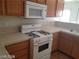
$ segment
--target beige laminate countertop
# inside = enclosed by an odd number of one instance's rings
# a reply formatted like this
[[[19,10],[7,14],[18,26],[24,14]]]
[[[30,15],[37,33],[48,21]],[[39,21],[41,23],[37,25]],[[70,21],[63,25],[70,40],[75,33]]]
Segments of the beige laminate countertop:
[[[2,34],[0,34],[0,59],[13,59],[9,57],[10,58],[3,58],[1,57],[9,56],[9,54],[5,48],[6,45],[8,45],[12,44],[23,41],[30,39],[30,37],[24,34],[20,33],[14,33],[10,34],[6,34],[8,35]]]
[[[41,28],[45,31],[50,32],[48,33],[53,33],[61,31],[65,31],[70,32],[66,29],[65,29],[58,27],[50,25],[51,26],[46,25],[48,26],[44,26]]]
[[[68,29],[66,29],[54,26],[43,26],[42,28],[43,30],[48,32],[51,33],[60,32],[58,31],[64,32],[77,36],[79,36],[79,32],[74,31],[72,32]]]

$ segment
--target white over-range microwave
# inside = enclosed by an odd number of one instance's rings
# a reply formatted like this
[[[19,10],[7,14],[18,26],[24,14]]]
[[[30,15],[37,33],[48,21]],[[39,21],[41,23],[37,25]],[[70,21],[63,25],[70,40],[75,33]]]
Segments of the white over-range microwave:
[[[25,13],[25,18],[46,18],[47,10],[47,5],[40,4],[28,1],[26,1],[25,6],[25,11],[24,15]]]

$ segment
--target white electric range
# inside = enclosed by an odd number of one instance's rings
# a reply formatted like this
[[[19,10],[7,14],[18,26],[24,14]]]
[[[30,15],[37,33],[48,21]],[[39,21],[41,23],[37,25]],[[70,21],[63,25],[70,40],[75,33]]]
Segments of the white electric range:
[[[30,59],[50,59],[51,52],[52,38],[52,34],[48,32],[41,30],[41,25],[36,24],[34,25],[22,25],[21,32],[31,37],[32,39],[30,41]]]

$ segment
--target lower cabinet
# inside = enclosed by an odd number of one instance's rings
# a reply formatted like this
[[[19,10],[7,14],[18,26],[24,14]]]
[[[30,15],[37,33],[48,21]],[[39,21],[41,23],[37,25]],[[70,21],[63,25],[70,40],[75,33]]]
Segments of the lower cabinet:
[[[30,51],[30,45],[29,47],[30,41],[28,40],[26,41],[25,41],[17,43],[10,45],[6,46],[6,48],[10,55],[14,55],[16,57],[12,59],[29,59],[29,54],[30,56],[29,51],[30,53],[29,49]]]
[[[59,40],[58,43],[59,41],[58,46],[59,50],[65,53],[70,56],[74,57],[75,59],[79,59],[79,36],[72,34],[67,33],[65,32],[61,32],[58,40]]]
[[[57,32],[55,33],[53,33],[53,37],[52,44],[52,52],[57,50],[58,48],[58,39],[59,33]]]
[[[75,35],[76,34],[72,34],[65,32],[57,32],[59,33],[55,33],[53,34],[53,38],[52,42],[53,40],[52,45],[52,51],[54,51],[58,49],[60,51],[66,54],[75,58],[75,59],[79,59],[79,36]]]
[[[72,36],[69,34],[62,32],[60,34],[59,41],[59,45],[58,43],[59,47],[59,50],[65,53],[66,53],[66,54],[71,56],[72,52],[72,43],[73,45],[72,40]]]
[[[76,35],[73,39],[73,44],[72,51],[72,55],[75,59],[79,59],[79,37],[77,36]]]

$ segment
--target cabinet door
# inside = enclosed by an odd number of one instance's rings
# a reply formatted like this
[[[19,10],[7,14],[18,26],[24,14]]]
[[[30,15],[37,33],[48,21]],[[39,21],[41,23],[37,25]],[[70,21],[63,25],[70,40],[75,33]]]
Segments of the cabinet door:
[[[58,37],[59,33],[60,32],[55,32],[57,33],[53,33],[53,37],[52,44],[52,51],[56,51],[58,48],[58,41],[59,35]]]
[[[11,16],[23,16],[24,11],[23,13],[23,11],[24,7],[23,9],[24,0],[6,0],[6,15]]]
[[[47,12],[47,16],[50,17],[55,17],[56,15],[56,10],[57,0],[47,0],[47,7],[48,5]]]
[[[73,46],[72,51],[72,55],[75,59],[79,59],[79,37],[75,36],[73,39]]]
[[[37,0],[37,3],[42,4],[46,4],[46,0]]]
[[[60,35],[59,42],[59,50],[69,55],[73,54],[72,53],[72,39],[70,34],[65,33],[61,33]]]
[[[29,56],[29,54],[30,50],[29,52],[30,48],[30,44],[29,46],[30,42],[30,40],[26,40],[28,41],[25,41],[13,44],[6,46],[6,48],[10,55],[14,55],[15,57],[15,59],[29,59],[30,54]]]
[[[4,0],[0,0],[0,14],[1,16],[4,15]]]
[[[58,15],[58,17],[63,15],[64,4],[64,0],[58,0],[57,3],[56,15],[57,17]]]

